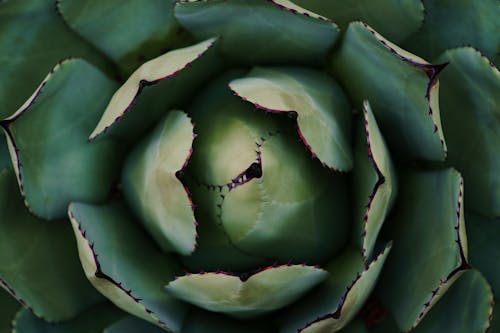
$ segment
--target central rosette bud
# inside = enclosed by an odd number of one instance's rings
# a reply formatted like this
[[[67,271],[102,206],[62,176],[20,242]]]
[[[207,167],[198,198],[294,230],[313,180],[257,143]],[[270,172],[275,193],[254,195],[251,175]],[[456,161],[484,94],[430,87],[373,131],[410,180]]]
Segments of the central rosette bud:
[[[165,290],[174,297],[207,310],[244,318],[258,316],[281,308],[297,300],[309,290],[326,279],[329,273],[321,268],[345,246],[351,233],[348,176],[335,170],[349,171],[352,167],[350,107],[339,86],[325,73],[303,68],[255,68],[249,72],[233,70],[212,81],[185,111],[168,111],[162,122],[135,148],[126,161],[122,179],[125,197],[163,252],[176,253],[186,274],[169,282]]]
[[[193,201],[196,205],[195,215],[199,224],[200,245],[193,257],[210,257],[215,268],[232,269],[252,268],[255,262],[296,262],[319,263],[329,258],[345,244],[349,227],[348,206],[345,179],[322,164],[306,146],[297,131],[297,112],[272,113],[260,110],[234,94],[228,87],[229,82],[241,73],[231,73],[220,78],[207,88],[190,110],[197,136],[193,144],[193,152],[185,172],[185,183],[193,195]],[[251,259],[246,266],[245,261],[233,262],[241,256]],[[228,248],[215,256],[213,251]],[[209,238],[216,234],[218,242]]]

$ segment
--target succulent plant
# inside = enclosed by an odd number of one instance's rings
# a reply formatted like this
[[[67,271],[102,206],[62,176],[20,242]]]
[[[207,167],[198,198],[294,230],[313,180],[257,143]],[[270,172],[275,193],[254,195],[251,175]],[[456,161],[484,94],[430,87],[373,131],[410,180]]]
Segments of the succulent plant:
[[[325,333],[330,332],[496,332],[500,330],[498,301],[500,288],[500,76],[498,69],[500,42],[500,7],[497,1],[342,0],[146,0],[5,0],[0,2],[0,123],[4,134],[0,139],[0,285],[0,331],[21,333],[162,332],[190,333],[237,332]]]

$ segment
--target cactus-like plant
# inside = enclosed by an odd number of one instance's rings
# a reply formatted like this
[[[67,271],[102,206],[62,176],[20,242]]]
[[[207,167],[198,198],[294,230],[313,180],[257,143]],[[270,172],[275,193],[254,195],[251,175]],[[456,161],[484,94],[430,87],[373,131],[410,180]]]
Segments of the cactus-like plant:
[[[497,68],[500,44],[500,6],[497,0],[466,1],[324,0],[6,0],[0,2],[0,123],[4,134],[0,140],[0,286],[0,331],[23,333],[163,332],[187,333],[244,332],[317,333],[416,332],[498,332],[500,309],[494,303],[500,289],[500,76]]]

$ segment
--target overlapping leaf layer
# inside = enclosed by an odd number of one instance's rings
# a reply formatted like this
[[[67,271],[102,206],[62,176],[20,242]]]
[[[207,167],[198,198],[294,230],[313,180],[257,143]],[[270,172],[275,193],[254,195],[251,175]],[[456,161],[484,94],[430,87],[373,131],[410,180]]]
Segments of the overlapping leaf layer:
[[[500,73],[497,69],[500,45],[500,6],[493,0],[476,1],[364,0],[145,0],[8,0],[0,2],[0,224],[0,332],[32,333],[155,332],[193,333],[256,332],[350,333],[437,332],[477,333],[500,330],[498,301],[500,285]]]

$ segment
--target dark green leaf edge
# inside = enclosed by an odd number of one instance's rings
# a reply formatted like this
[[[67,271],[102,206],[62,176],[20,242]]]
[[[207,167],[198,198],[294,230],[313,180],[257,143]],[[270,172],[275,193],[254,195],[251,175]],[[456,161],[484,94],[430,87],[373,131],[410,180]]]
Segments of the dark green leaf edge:
[[[294,126],[299,137],[300,142],[304,145],[308,152],[311,153],[311,157],[318,160],[322,165],[324,167],[336,172],[347,174],[351,170],[343,170],[337,169],[327,164],[319,158],[310,145],[307,141],[305,137],[302,133],[299,125],[298,120],[299,115],[296,111],[292,111],[273,109],[269,109],[258,103],[250,100],[244,96],[239,94],[228,85],[229,88],[233,94],[235,96],[239,98],[245,102],[251,103],[254,107],[268,113],[275,114],[285,114],[294,121]],[[204,1],[202,0],[195,0],[198,1]]]
[[[24,190],[22,171],[22,164],[19,158],[19,149],[16,144],[10,129],[10,125],[25,113],[36,101],[43,91],[44,87],[51,78],[54,72],[59,69],[60,66],[68,62],[80,59],[82,59],[74,57],[65,59],[57,63],[49,72],[32,95],[28,99],[19,109],[10,116],[0,121],[0,126],[3,130],[5,134],[9,152],[11,157],[13,168],[15,172],[23,202],[30,213],[38,218],[43,218],[34,212],[29,205]]]
[[[218,38],[214,38],[208,47],[194,59],[172,73],[166,76],[158,78],[152,81],[148,81],[143,79],[139,81],[135,95],[134,95],[126,108],[108,125],[98,132],[94,129],[94,133],[90,135],[88,140],[91,142],[102,136],[104,134],[114,125],[120,122],[120,121],[125,114],[132,110],[132,108],[141,94],[143,89],[148,86],[154,85],[164,80],[170,79],[176,76],[181,72],[192,67],[192,64],[199,59],[217,44]],[[135,70],[138,70],[142,67],[140,67]]]
[[[98,257],[99,256],[95,251],[94,247],[94,243],[89,241],[89,240],[86,236],[86,231],[82,227],[73,214],[71,208],[71,202],[68,208],[68,213],[70,221],[78,226],[78,230],[84,240],[88,243],[88,247],[92,253],[94,263],[97,268],[94,274],[94,278],[104,280],[110,283],[129,297],[134,302],[141,305],[144,309],[144,311],[156,321],[160,327],[170,332],[171,330],[166,323],[161,320],[155,315],[154,311],[150,309],[142,303],[142,299],[141,299],[134,295],[132,290],[123,285],[123,283],[115,280],[111,277],[102,271]]]
[[[448,274],[448,276],[444,279],[440,279],[440,283],[435,289],[431,291],[431,294],[414,323],[409,331],[412,331],[420,322],[432,307],[448,289],[462,274],[464,272],[472,267],[469,263],[467,257],[467,241],[465,232],[464,215],[464,208],[463,199],[464,187],[463,178],[460,174],[460,182],[456,213],[457,219],[457,225],[454,227],[457,232],[457,238],[455,241],[458,247],[461,260],[460,265]]]
[[[7,283],[4,279],[0,278],[0,287],[2,287],[13,297],[25,308],[32,312],[35,316],[48,322],[43,316],[39,314],[30,306],[24,300],[20,298],[17,294]],[[17,313],[16,315],[12,321],[12,325],[10,326],[14,327],[14,324],[18,315]],[[18,313],[20,312],[19,310]]]
[[[392,242],[389,242],[385,247],[371,263],[365,267],[365,268],[362,272],[357,274],[357,275],[350,285],[346,287],[346,291],[342,297],[339,304],[337,308],[334,312],[320,316],[314,320],[308,323],[301,328],[297,330],[297,333],[303,332],[311,326],[320,322],[331,318],[336,320],[341,317],[343,308],[346,300],[349,294],[353,287],[362,277],[365,273],[369,271],[370,268],[392,248]]]
[[[447,63],[441,64],[431,64],[422,59],[417,56],[410,57],[411,54],[406,55],[402,52],[398,50],[399,47],[390,42],[368,25],[361,21],[356,21],[350,24],[356,23],[363,25],[387,50],[405,62],[423,70],[423,71],[429,80],[426,91],[425,96],[428,106],[428,115],[430,116],[434,126],[434,133],[438,134],[444,154],[444,159],[446,159],[447,153],[447,148],[444,136],[440,122],[440,118],[439,113],[434,112],[433,107],[439,107],[437,102],[439,87],[438,75],[447,65]],[[436,105],[433,105],[433,100],[436,100]]]
[[[381,171],[374,157],[371,146],[369,127],[368,118],[368,114],[369,104],[368,100],[363,100],[363,107],[364,125],[365,129],[367,146],[368,150],[368,155],[369,159],[375,170],[377,174],[377,180],[372,190],[372,192],[369,196],[369,200],[366,206],[365,214],[363,220],[364,226],[361,234],[362,240],[363,245],[361,250],[365,264],[366,268],[368,268],[368,259],[366,255],[365,239],[367,234],[366,229],[370,212],[371,206],[380,186],[384,184],[386,180],[386,176]]]

